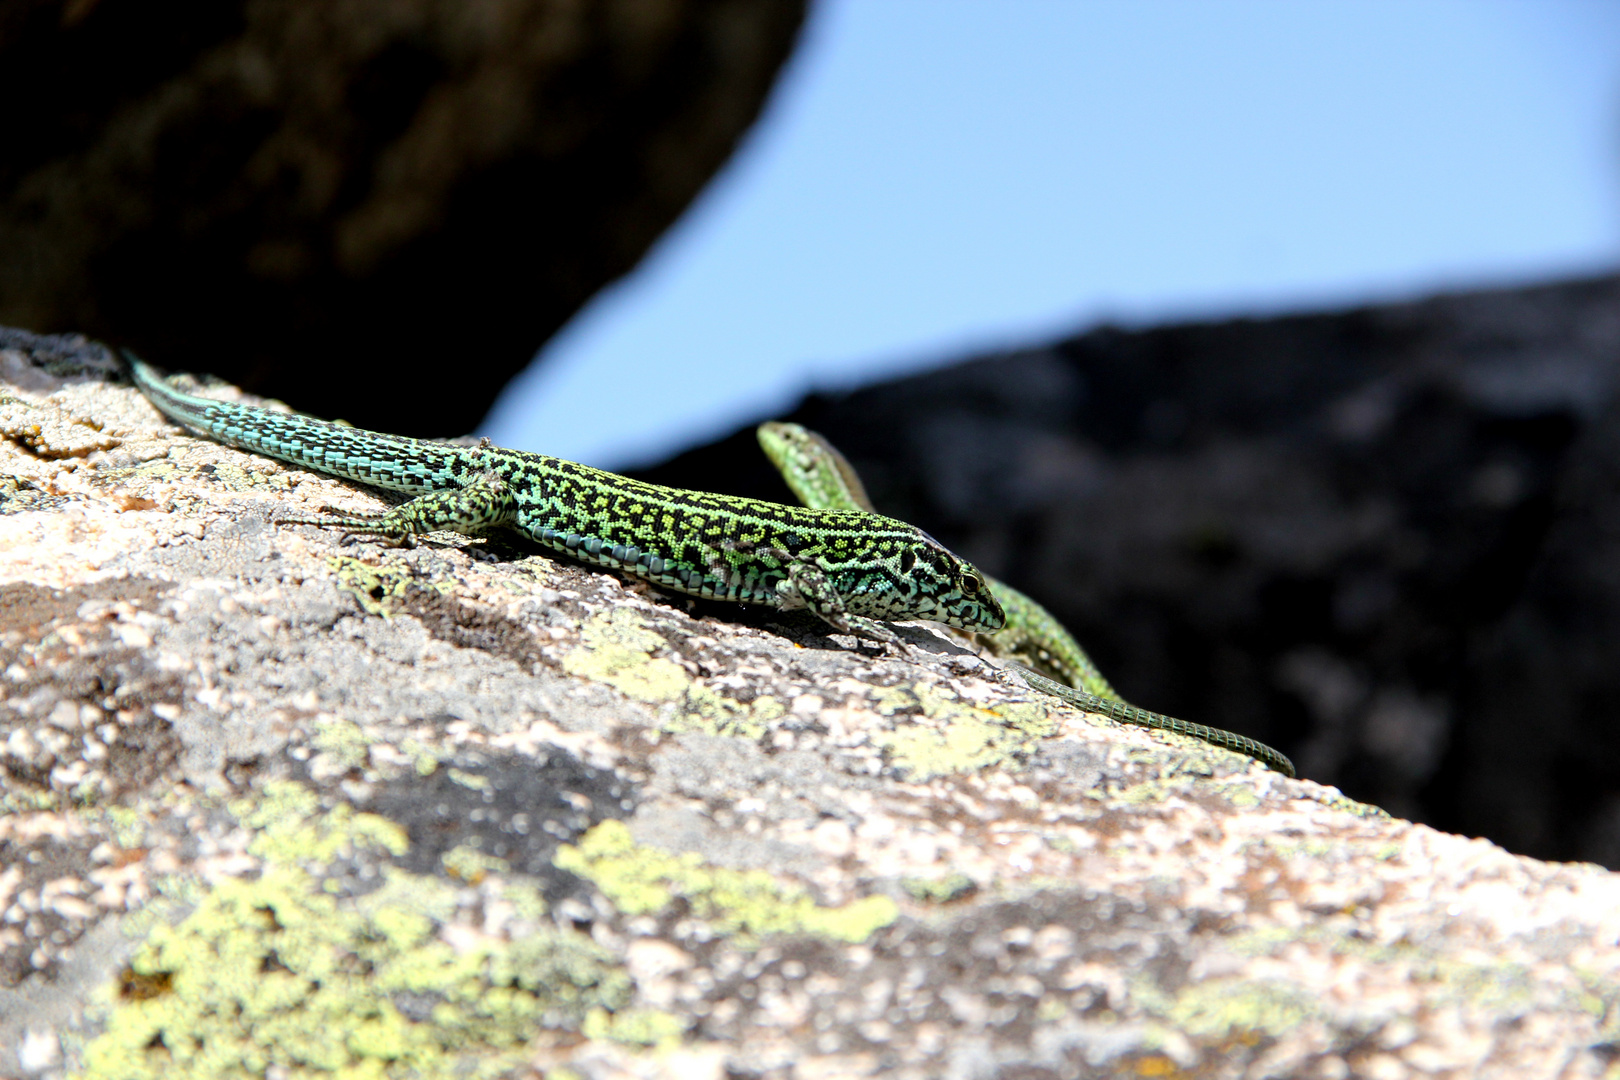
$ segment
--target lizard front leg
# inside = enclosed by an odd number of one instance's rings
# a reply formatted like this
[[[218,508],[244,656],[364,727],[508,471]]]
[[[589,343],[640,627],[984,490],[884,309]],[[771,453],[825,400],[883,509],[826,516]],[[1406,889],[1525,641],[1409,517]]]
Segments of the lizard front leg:
[[[902,640],[884,624],[876,620],[850,614],[830,578],[812,559],[777,548],[760,546],[750,541],[726,541],[725,549],[772,559],[780,564],[788,577],[776,587],[782,597],[802,604],[806,609],[838,631],[884,644],[903,646]],[[716,562],[723,572],[729,571],[717,557]]]
[[[461,488],[431,492],[409,501],[381,515],[369,516],[290,517],[277,519],[277,524],[303,524],[346,529],[348,537],[360,534],[379,536],[404,546],[413,546],[416,536],[435,531],[446,531],[469,534],[485,528],[511,524],[515,513],[508,485],[497,473],[489,472]]]

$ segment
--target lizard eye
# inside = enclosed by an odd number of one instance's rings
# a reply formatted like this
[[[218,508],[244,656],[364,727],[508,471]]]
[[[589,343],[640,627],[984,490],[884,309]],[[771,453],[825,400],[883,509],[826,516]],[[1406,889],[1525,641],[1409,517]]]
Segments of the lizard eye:
[[[962,583],[962,590],[968,597],[976,596],[982,584],[976,575],[972,574],[964,575]]]

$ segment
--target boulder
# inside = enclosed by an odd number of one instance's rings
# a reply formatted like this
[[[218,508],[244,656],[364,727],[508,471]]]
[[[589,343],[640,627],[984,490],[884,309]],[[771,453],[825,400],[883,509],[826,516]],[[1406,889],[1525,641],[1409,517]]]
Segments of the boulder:
[[[38,331],[88,331],[174,369],[208,371],[321,414],[425,436],[471,431],[502,387],[593,293],[629,270],[720,167],[760,110],[802,22],[804,0],[187,0],[154,8],[137,0],[22,0],[0,9],[0,321]]]
[[[544,554],[511,538],[437,535],[412,549],[385,548],[277,517],[379,511],[386,503],[358,488],[181,433],[115,377],[111,356],[93,342],[6,332],[0,348],[0,1075],[102,1078],[569,1076],[584,1078],[1283,1076],[1605,1077],[1620,1059],[1620,876],[1592,865],[1552,865],[1413,823],[1195,740],[1104,721],[1042,696],[942,628],[907,623],[898,650],[831,634],[806,616],[690,601]]]

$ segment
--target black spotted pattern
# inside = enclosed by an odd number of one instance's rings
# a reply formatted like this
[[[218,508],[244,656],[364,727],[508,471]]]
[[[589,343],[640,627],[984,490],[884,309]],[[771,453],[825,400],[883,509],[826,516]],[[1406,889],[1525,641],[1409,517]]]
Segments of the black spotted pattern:
[[[215,401],[179,390],[142,362],[129,356],[135,385],[169,418],[227,444],[365,484],[423,496],[374,519],[332,518],[318,522],[402,539],[440,529],[466,532],[490,526],[515,527],[550,549],[688,594],[792,609],[806,605],[792,581],[793,562],[811,565],[825,577],[848,615],[880,620],[928,619],[971,630],[994,630],[1004,624],[1004,613],[979,572],[912,525],[866,512],[810,509],[651,484],[548,456],[483,445],[469,448],[389,435],[235,403]]]

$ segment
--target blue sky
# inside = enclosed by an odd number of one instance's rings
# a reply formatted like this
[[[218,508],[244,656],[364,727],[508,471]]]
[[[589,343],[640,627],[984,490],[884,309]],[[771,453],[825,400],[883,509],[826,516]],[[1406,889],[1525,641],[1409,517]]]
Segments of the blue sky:
[[[481,429],[499,443],[615,468],[650,461],[790,404],[809,389],[850,386],[948,361],[975,349],[1036,342],[1107,320],[1134,326],[1171,319],[1329,307],[1475,285],[1517,282],[1620,267],[1620,3],[1594,0],[821,0],[762,120],[721,174],[632,274],[594,299],[508,388]]]

